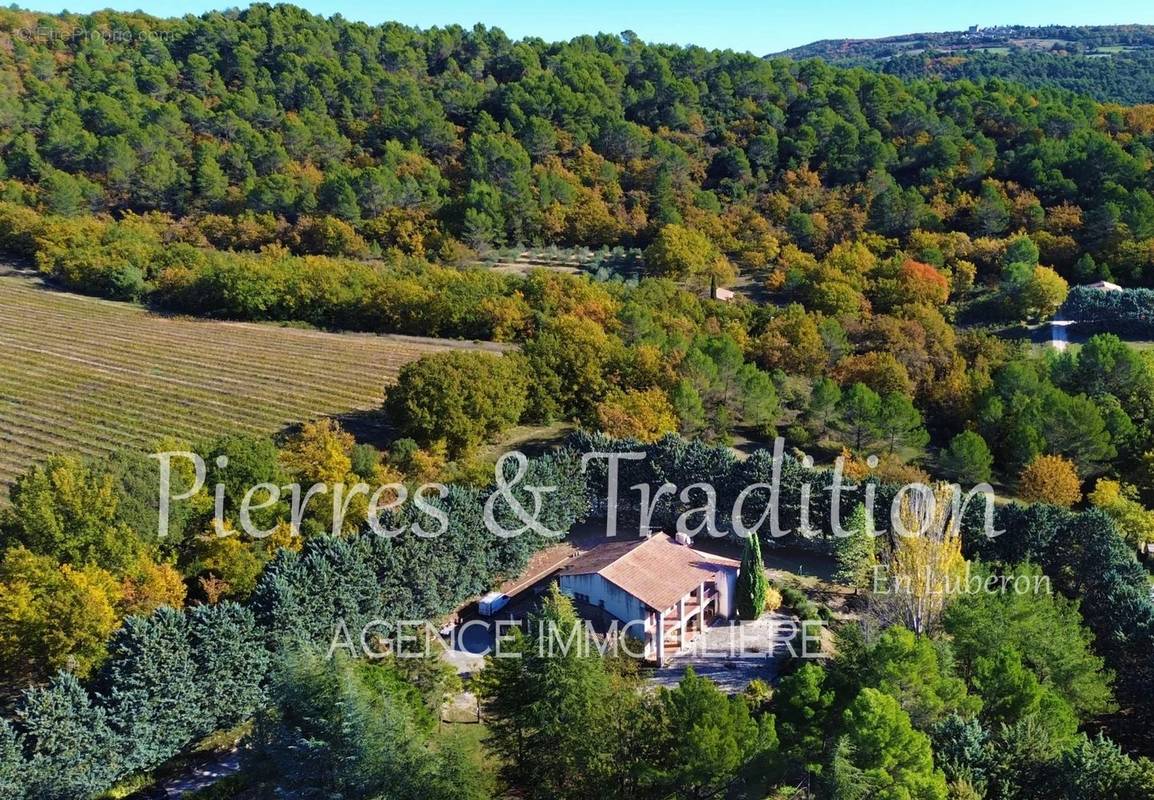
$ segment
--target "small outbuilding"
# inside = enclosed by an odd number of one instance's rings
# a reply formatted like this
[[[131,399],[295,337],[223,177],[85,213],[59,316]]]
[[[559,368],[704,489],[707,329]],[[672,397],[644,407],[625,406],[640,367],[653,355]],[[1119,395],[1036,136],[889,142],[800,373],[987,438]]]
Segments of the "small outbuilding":
[[[1124,288],[1117,284],[1107,281],[1101,280],[1094,283],[1088,284],[1087,288],[1093,289],[1106,292],[1122,292]]]

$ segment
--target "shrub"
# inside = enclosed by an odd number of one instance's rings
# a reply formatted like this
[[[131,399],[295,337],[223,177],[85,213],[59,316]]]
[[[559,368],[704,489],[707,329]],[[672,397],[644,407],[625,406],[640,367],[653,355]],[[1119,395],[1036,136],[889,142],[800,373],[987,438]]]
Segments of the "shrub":
[[[37,247],[36,239],[43,227],[43,218],[33,210],[25,207],[3,202],[0,206],[0,250],[30,259],[35,255]]]
[[[782,606],[793,610],[798,617],[803,620],[817,619],[821,616],[818,606],[810,601],[804,593],[796,588],[787,586],[781,589]]]
[[[771,585],[766,590],[765,612],[770,613],[777,611],[782,606],[783,600],[781,592]]]

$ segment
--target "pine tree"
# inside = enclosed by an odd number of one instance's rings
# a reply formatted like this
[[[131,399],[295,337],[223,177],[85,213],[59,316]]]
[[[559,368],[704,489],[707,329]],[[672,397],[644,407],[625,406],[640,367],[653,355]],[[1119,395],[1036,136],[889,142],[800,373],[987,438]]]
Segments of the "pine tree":
[[[31,788],[26,796],[49,798],[88,797],[103,791],[127,771],[121,758],[126,742],[111,729],[104,709],[93,703],[91,698],[75,677],[62,672],[47,687],[27,690],[17,714],[31,758],[25,777]]]
[[[747,538],[736,586],[736,599],[738,615],[745,620],[755,620],[760,616],[765,607],[768,590],[768,582],[765,575],[758,535],[754,533]]]
[[[843,727],[845,732],[839,741],[833,764],[833,781],[837,797],[869,797],[878,800],[945,800],[947,793],[945,777],[935,766],[929,740],[926,735],[914,729],[909,718],[895,699],[871,688],[864,688],[845,713]]]
[[[879,419],[881,415],[881,400],[878,394],[861,382],[855,384],[843,393],[838,408],[841,419],[841,429],[850,437],[849,442],[855,451],[859,452],[875,441],[879,433]]]
[[[27,768],[23,757],[21,739],[6,720],[0,718],[0,797],[4,798],[25,796],[28,792],[25,788],[28,779]]]
[[[924,428],[921,414],[914,405],[911,398],[901,393],[893,392],[885,395],[881,398],[877,423],[878,430],[888,447],[888,452],[892,454],[899,446],[922,448],[930,439]]]
[[[452,748],[442,750],[431,736],[432,724],[424,727],[418,719],[423,710],[421,697],[408,694],[403,680],[382,663],[367,663],[340,655],[332,660],[306,650],[287,655],[274,677],[270,691],[277,699],[276,708],[259,716],[249,766],[257,776],[292,788],[300,797],[341,797],[351,800],[382,797],[439,800],[475,800],[482,796],[479,770]]]
[[[152,768],[171,757],[192,740],[212,732],[205,689],[211,694],[212,687],[197,686],[197,669],[191,649],[187,618],[182,612],[163,607],[149,617],[129,617],[109,643],[109,660],[98,675],[98,683],[107,702],[110,724],[125,736],[128,767],[133,770]]]
[[[193,608],[186,613],[193,658],[196,664],[196,678],[201,696],[205,698],[204,710],[209,718],[209,726],[214,729],[227,728],[248,718],[266,700],[263,686],[269,667],[270,655],[251,610],[226,601],[218,605],[206,605]]]
[[[825,670],[819,665],[809,661],[782,679],[775,691],[772,708],[775,714],[776,729],[780,739],[782,753],[790,763],[802,767],[807,774],[820,774],[827,759],[828,739],[837,723],[837,697]]]
[[[615,661],[602,657],[588,639],[582,621],[577,617],[570,600],[554,587],[544,600],[540,614],[531,618],[529,633],[515,643],[521,657],[493,656],[479,677],[479,686],[490,734],[485,745],[502,764],[502,778],[529,800],[555,800],[608,796],[634,769],[641,769],[629,747],[630,733],[639,719],[641,696],[630,674],[617,671]],[[510,655],[503,646],[502,656]]]
[[[659,690],[658,703],[662,724],[656,727],[651,779],[661,791],[659,796],[711,797],[723,792],[737,780],[742,769],[755,760],[762,760],[778,749],[773,715],[753,716],[744,696],[729,697],[710,679],[696,675],[692,667],[687,667],[679,685],[671,690]]]

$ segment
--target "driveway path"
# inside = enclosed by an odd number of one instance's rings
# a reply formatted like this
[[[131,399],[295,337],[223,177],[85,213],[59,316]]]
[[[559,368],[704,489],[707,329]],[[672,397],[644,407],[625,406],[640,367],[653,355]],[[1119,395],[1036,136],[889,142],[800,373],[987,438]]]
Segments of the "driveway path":
[[[208,760],[192,768],[183,775],[164,781],[155,796],[169,798],[179,798],[207,787],[240,771],[240,763],[241,757],[239,748],[215,754]]]
[[[1057,351],[1062,352],[1066,350],[1069,342],[1067,329],[1074,321],[1055,318],[1050,321],[1051,331],[1051,337],[1050,344]]]

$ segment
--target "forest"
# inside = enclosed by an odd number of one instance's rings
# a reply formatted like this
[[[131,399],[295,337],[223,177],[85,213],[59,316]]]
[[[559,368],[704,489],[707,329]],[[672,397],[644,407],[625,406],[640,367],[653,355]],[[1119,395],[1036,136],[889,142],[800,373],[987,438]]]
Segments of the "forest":
[[[980,80],[996,78],[1036,88],[1054,86],[1103,101],[1128,105],[1154,102],[1151,78],[1154,73],[1154,50],[1145,48],[1106,56],[1070,55],[1031,51],[1012,51],[1008,53],[969,52],[958,54],[930,54],[897,56],[875,66],[883,72],[908,79],[937,77],[943,80]]]
[[[647,45],[631,35],[584,37],[565,43],[510,40],[498,30],[449,28],[421,31],[394,24],[375,26],[313,16],[293,7],[256,5],[242,11],[166,20],[111,13],[59,18],[6,9],[0,23],[12,41],[0,58],[0,151],[4,166],[4,199],[56,216],[161,212],[181,224],[164,236],[229,250],[255,250],[274,242],[302,252],[392,253],[449,260],[462,256],[458,248],[520,243],[649,245],[665,225],[684,225],[704,235],[736,270],[767,267],[789,244],[820,259],[836,245],[874,235],[906,247],[916,233],[922,256],[952,270],[958,234],[987,255],[994,241],[1023,230],[1039,241],[1045,263],[1070,278],[1084,253],[1132,284],[1148,283],[1151,206],[1148,164],[1154,116],[1149,108],[1102,105],[1066,92],[984,81],[906,83],[867,71],[688,47]],[[988,279],[995,263],[979,260],[979,278]],[[133,274],[117,278],[132,285],[151,276]]]
[[[1154,106],[1093,99],[1131,87],[1083,72],[1070,79],[986,74],[980,64],[956,80],[644,42],[631,33],[516,42],[492,27],[419,29],[315,16],[291,5],[256,6],[171,19],[113,12],[49,15],[0,9],[0,253],[58,288],[172,313],[316,328],[502,342],[501,351],[446,349],[401,365],[374,417],[386,434],[368,442],[330,418],[304,419],[273,436],[166,437],[155,448],[203,453],[208,487],[182,504],[165,539],[156,537],[156,463],[133,447],[98,460],[61,452],[16,478],[0,516],[0,798],[85,798],[131,794],[208,736],[244,740],[243,770],[203,797],[379,798],[778,798],[994,800],[1153,798],[1154,604],[1144,555],[1154,541]],[[530,461],[531,478],[560,489],[544,523],[568,531],[594,513],[606,475],[581,470],[581,452],[645,451],[626,483],[712,483],[727,509],[741,487],[770,479],[769,441],[784,436],[787,516],[828,511],[830,464],[890,501],[906,483],[989,483],[999,493],[996,539],[964,512],[932,542],[875,535],[864,508],[854,508],[844,541],[822,531],[787,544],[834,559],[849,618],[792,584],[767,585],[761,553],[782,545],[764,535],[729,542],[744,551],[743,623],[778,609],[833,627],[823,659],[788,661],[773,686],[758,680],[733,697],[693,671],[652,692],[642,665],[601,655],[539,659],[526,632],[523,659],[489,662],[470,682],[487,735],[478,743],[445,731],[440,710],[465,686],[436,659],[321,659],[336,624],[403,617],[439,620],[523,570],[544,542],[490,537],[479,520],[498,451],[521,431],[550,431],[555,447]],[[453,522],[440,537],[380,537],[363,525],[364,497],[335,531],[316,506],[295,527],[287,500],[270,500],[256,515],[265,539],[237,535],[246,487],[290,482],[446,483],[439,505]],[[1047,579],[1054,593],[941,596],[940,582],[968,574]],[[607,253],[590,269],[493,269],[495,254],[527,248]],[[930,562],[939,572],[910,602],[870,592],[875,565],[913,576]],[[1058,312],[1087,334],[1063,350],[1034,341]],[[536,614],[569,631],[580,628],[570,601],[548,592]],[[686,501],[666,498],[656,520],[670,530]]]

